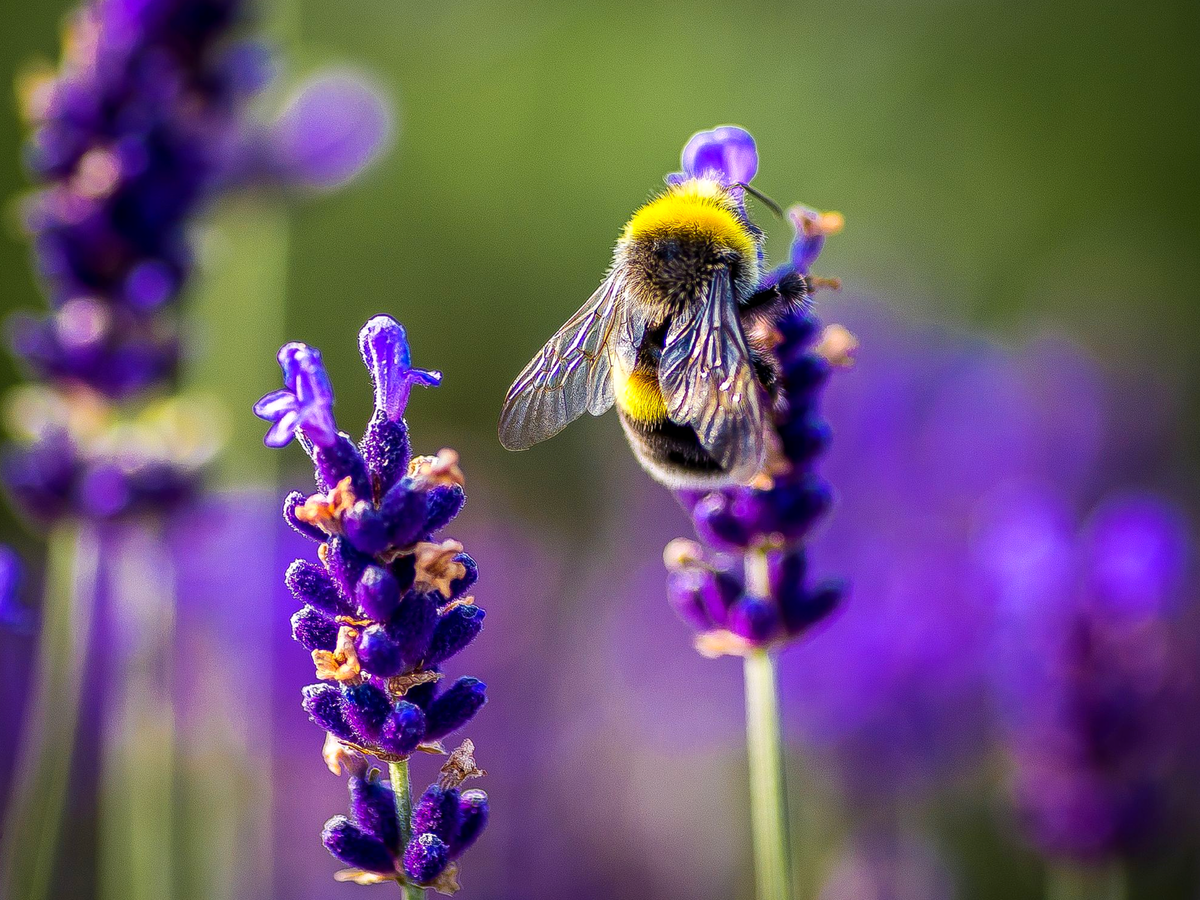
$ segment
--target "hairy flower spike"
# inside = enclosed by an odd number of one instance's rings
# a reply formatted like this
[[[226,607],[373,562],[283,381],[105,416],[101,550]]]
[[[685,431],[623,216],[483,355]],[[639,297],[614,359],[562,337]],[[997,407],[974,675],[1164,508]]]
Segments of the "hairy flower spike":
[[[677,495],[692,517],[700,542],[677,540],[669,544],[663,558],[668,568],[668,599],[681,618],[698,633],[695,646],[705,656],[743,655],[795,639],[835,609],[844,589],[835,583],[806,586],[803,543],[832,502],[830,487],[815,473],[814,462],[829,442],[829,428],[817,408],[830,368],[849,365],[857,343],[846,329],[831,325],[823,331],[808,309],[794,309],[777,322],[764,324],[755,337],[774,357],[778,373],[779,398],[773,407],[766,466],[745,486],[709,491],[681,491]],[[684,150],[682,175],[669,178],[712,176],[726,184],[748,183],[758,169],[754,140],[741,129],[727,126],[695,135]],[[795,206],[788,211],[795,233],[789,261],[763,276],[760,288],[804,275],[812,286],[834,286],[836,280],[815,278],[808,273],[829,235],[838,233],[845,223],[841,215]]]
[[[349,771],[352,817],[334,817],[327,823],[322,839],[331,853],[349,867],[335,877],[360,883],[394,881],[448,893],[458,889],[458,858],[483,829],[488,815],[486,794],[459,795],[461,781],[484,774],[473,761],[473,744],[466,740],[448,759],[434,793],[419,802],[411,823],[397,820],[392,789],[366,768],[368,755],[394,766],[418,752],[445,754],[439,740],[466,726],[486,701],[486,685],[477,678],[461,677],[441,690],[442,671],[482,630],[485,614],[466,594],[478,578],[478,568],[461,543],[437,534],[463,509],[465,481],[456,452],[444,448],[437,456],[410,458],[408,431],[402,417],[413,384],[436,386],[441,374],[413,368],[404,329],[388,316],[376,316],[360,333],[360,345],[375,386],[376,410],[359,444],[337,430],[332,415],[333,393],[317,350],[302,344],[287,344],[279,355],[286,387],[265,397],[254,411],[273,422],[267,444],[282,447],[295,435],[313,459],[317,492],[288,494],[283,517],[298,531],[318,540],[317,561],[295,560],[285,578],[301,609],[292,618],[293,637],[311,652],[319,682],[303,689],[303,708],[327,734],[322,756],[331,772]],[[403,847],[398,835],[413,834]]]

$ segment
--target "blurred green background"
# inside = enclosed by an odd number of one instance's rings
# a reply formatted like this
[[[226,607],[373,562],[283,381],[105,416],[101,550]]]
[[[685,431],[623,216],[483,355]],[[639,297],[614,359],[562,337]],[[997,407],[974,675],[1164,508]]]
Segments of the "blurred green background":
[[[1153,366],[1175,375],[1195,406],[1200,224],[1197,186],[1200,7],[1193,3],[1071,5],[1000,2],[619,3],[455,2],[419,4],[387,0],[294,1],[272,12],[288,36],[289,78],[342,59],[375,75],[395,97],[401,132],[394,153],[353,188],[300,208],[293,221],[286,325],[268,322],[261,334],[209,332],[195,347],[207,360],[199,376],[229,396],[240,473],[273,465],[244,410],[278,379],[265,349],[288,337],[321,345],[340,390],[339,416],[352,431],[368,414],[368,393],[347,388],[364,379],[354,353],[356,330],[370,314],[387,310],[407,323],[419,363],[441,367],[448,377],[435,403],[413,404],[414,426],[432,443],[455,443],[495,497],[553,522],[578,522],[596,493],[584,477],[622,442],[613,421],[588,422],[530,453],[509,457],[494,440],[494,420],[510,378],[599,282],[621,223],[676,164],[679,149],[693,130],[728,121],[748,126],[761,145],[760,187],[780,200],[842,210],[849,226],[822,256],[821,271],[844,277],[848,288],[939,319],[974,323],[1014,337],[1050,324],[1062,325],[1114,366]],[[62,2],[6,3],[0,21],[0,72],[13,72],[31,56],[57,57]],[[38,306],[24,243],[10,216],[0,246],[0,308]],[[0,118],[0,195],[11,197],[23,188],[15,103]],[[772,223],[772,250],[786,248],[785,228]],[[10,358],[2,357],[0,381],[15,378]]]

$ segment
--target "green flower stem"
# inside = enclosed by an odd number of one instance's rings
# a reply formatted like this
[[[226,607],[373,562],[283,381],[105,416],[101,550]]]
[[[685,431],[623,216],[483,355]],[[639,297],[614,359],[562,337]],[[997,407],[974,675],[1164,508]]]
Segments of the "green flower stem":
[[[765,650],[754,650],[745,657],[745,682],[752,832],[757,900],[793,900],[786,797],[783,773],[778,705],[773,657]]]
[[[395,800],[396,809],[399,821],[400,845],[402,854],[412,836],[412,804],[408,766],[408,759],[389,763],[389,777]],[[425,894],[424,888],[407,883],[403,888],[405,900],[422,900]]]
[[[1047,870],[1045,895],[1047,900],[1127,900],[1129,895],[1126,869],[1119,861],[1107,864],[1089,867],[1060,863],[1050,865]]]
[[[175,579],[169,563],[170,554],[157,523],[147,522],[113,527],[109,590],[113,612],[114,637],[110,653],[113,669],[112,714],[105,726],[101,760],[99,848],[101,900],[171,900],[176,896],[175,785],[177,738],[172,694],[175,655]]]
[[[43,900],[50,896],[61,836],[88,648],[93,625],[100,554],[95,532],[86,526],[71,522],[58,525],[50,533],[47,559],[45,592],[31,708],[27,719],[13,792],[3,827],[4,842],[0,865],[0,896],[25,900]]]

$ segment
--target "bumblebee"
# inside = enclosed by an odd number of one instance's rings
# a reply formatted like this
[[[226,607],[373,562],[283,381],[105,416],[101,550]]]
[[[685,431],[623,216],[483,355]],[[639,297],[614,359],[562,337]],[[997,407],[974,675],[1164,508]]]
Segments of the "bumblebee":
[[[615,405],[634,454],[653,477],[671,488],[706,488],[749,481],[764,465],[769,410],[776,397],[776,375],[769,344],[770,323],[793,307],[809,303],[811,289],[807,277],[792,272],[761,289],[763,233],[748,219],[744,207],[745,184],[725,184],[715,178],[699,177],[680,181],[633,213],[616,244],[612,266],[598,289],[527,365],[508,391],[499,424],[499,440],[509,450],[522,450],[553,436],[585,411],[599,416]]]

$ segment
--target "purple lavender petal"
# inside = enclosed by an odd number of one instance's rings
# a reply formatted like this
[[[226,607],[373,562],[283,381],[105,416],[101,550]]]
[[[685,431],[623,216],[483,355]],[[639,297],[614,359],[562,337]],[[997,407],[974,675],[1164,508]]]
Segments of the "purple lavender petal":
[[[682,153],[682,166],[684,174],[690,178],[703,177],[714,177],[726,185],[751,182],[757,172],[758,160],[756,147],[753,137],[745,130],[737,126],[720,126],[712,130],[698,132],[689,140]]]
[[[336,188],[353,179],[384,152],[393,139],[395,124],[384,92],[361,76],[348,73],[320,74],[302,85],[288,102],[269,134],[270,156],[279,178],[288,183],[323,189]]]
[[[371,375],[375,391],[375,407],[393,421],[402,419],[413,384],[436,386],[441,383],[442,373],[415,368],[411,364],[411,355],[404,327],[390,316],[378,315],[369,320],[360,331],[359,344],[364,361]]]

